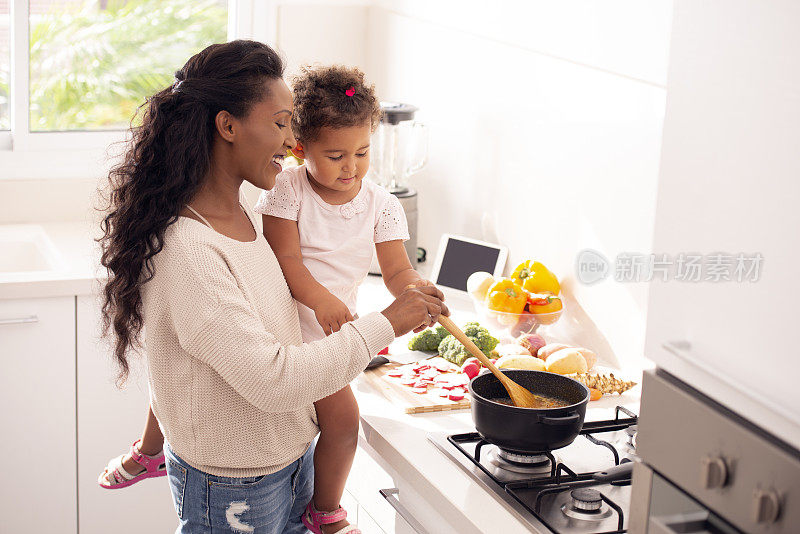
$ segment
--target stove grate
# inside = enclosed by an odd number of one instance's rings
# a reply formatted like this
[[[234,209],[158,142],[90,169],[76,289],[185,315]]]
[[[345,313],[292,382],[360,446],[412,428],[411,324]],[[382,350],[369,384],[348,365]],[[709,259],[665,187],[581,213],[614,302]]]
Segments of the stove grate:
[[[550,474],[512,482],[502,481],[480,462],[482,448],[490,444],[476,432],[448,435],[447,440],[463,454],[490,479],[501,487],[527,510],[555,532],[552,526],[547,523],[540,511],[542,497],[570,489],[599,484],[593,477],[594,472],[577,473],[561,462],[556,460],[551,451],[535,452],[548,457],[551,467]],[[621,406],[616,406],[614,419],[599,421],[585,422],[580,433],[593,444],[608,448],[612,453],[615,466],[620,464],[619,452],[613,445],[597,438],[592,434],[622,430],[637,424],[638,415]],[[625,533],[623,509],[611,499],[601,493],[601,499],[616,512],[618,519],[618,530],[603,534]],[[538,491],[533,508],[522,499],[519,493],[520,489]],[[462,446],[468,443],[475,443],[475,451],[473,455]],[[611,483],[615,485],[631,484],[630,478]],[[621,413],[628,417],[620,417]]]

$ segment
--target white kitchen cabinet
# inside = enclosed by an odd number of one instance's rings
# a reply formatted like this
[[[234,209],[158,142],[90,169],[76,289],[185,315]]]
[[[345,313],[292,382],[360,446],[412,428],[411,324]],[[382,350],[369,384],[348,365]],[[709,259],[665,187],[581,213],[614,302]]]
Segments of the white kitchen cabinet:
[[[77,301],[77,396],[79,521],[81,534],[103,534],[112,530],[118,534],[138,534],[142,532],[172,532],[178,524],[166,477],[149,479],[120,490],[106,490],[97,485],[97,478],[109,459],[127,451],[133,441],[140,436],[145,422],[148,406],[148,389],[143,357],[131,357],[131,375],[122,390],[115,385],[117,367],[113,360],[113,348],[109,343],[100,339],[100,302],[94,296],[79,296]]]
[[[666,107],[653,248],[659,254],[695,256],[706,255],[702,271],[684,267],[689,282],[655,280],[651,283],[647,318],[646,353],[657,365],[728,408],[793,445],[800,448],[800,406],[796,398],[797,380],[796,304],[800,296],[800,285],[797,281],[800,186],[800,127],[799,89],[800,34],[796,30],[800,4],[788,1],[766,3],[716,0],[707,2],[676,2],[671,43]],[[721,25],[719,15],[725,12],[725,23]]]
[[[371,446],[362,439],[354,461],[347,485],[347,490],[352,497],[358,501],[358,525],[367,534],[449,534],[475,532],[458,520],[464,518],[443,517],[442,510],[436,510],[426,498],[417,491],[417,483],[409,481],[404,475],[405,469],[401,474],[384,462]]]
[[[376,534],[394,534],[394,525],[395,516],[394,511],[383,498],[378,491],[382,488],[393,487],[394,483],[390,475],[379,466],[366,452],[363,448],[358,447],[347,483],[347,490],[358,503],[358,519],[359,527],[366,532],[361,526],[361,517],[366,514],[369,516],[365,521],[373,520],[382,529]],[[365,514],[361,513],[363,508]]]
[[[73,297],[0,300],[0,404],[0,426],[4,435],[0,442],[0,468],[2,472],[3,487],[0,502],[0,531],[18,534],[52,532],[67,534],[77,532],[76,465],[75,298]]]

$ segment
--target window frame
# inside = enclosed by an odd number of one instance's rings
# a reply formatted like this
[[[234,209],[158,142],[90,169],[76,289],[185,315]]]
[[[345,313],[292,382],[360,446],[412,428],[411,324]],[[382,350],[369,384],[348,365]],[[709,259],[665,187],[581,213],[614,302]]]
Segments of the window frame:
[[[30,34],[29,0],[11,0],[9,19],[10,67],[9,100],[10,130],[0,131],[0,179],[33,179],[91,177],[86,175],[88,169],[94,168],[97,175],[103,174],[110,158],[109,147],[125,140],[128,130],[30,132],[29,56]],[[274,45],[277,32],[276,24],[278,0],[228,0],[227,39],[251,38]],[[44,166],[38,159],[46,157],[48,164]]]

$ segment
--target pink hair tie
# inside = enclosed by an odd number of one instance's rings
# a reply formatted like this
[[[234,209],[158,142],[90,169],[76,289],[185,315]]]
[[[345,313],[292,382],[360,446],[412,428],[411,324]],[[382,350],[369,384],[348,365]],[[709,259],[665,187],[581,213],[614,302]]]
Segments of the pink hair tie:
[[[355,95],[355,88],[352,86],[345,91],[345,94],[349,97],[351,97]]]

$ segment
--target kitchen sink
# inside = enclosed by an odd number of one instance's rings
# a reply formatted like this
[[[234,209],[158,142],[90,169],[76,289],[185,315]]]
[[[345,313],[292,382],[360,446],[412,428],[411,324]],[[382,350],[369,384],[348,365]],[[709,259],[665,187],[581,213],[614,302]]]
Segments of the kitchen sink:
[[[58,264],[58,254],[49,238],[41,227],[36,225],[15,225],[11,226],[0,226],[0,273],[18,273],[53,270]]]

